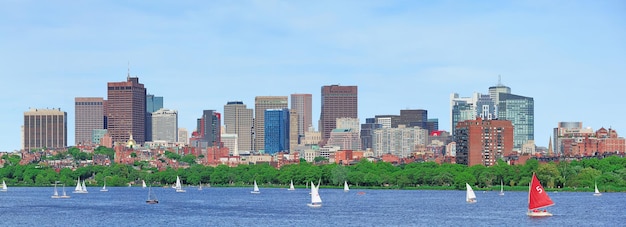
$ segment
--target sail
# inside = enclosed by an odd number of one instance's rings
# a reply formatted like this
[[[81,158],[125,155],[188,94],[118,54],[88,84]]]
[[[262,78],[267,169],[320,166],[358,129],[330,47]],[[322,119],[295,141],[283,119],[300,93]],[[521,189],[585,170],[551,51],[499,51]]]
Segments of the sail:
[[[181,182],[179,177],[177,175],[177,179],[175,187],[177,189],[181,189],[182,187]]]
[[[597,182],[595,185],[595,193],[598,194],[600,193],[597,186]]]
[[[142,180],[142,188],[146,188],[147,187],[145,182],[146,181]]]
[[[80,182],[81,182],[80,179],[80,177],[77,182],[77,184],[74,191],[77,192],[83,191],[82,190],[82,188]]]
[[[346,180],[345,182],[344,180],[344,191],[347,191],[345,192],[349,191],[349,187]]]
[[[290,186],[289,190],[295,190],[295,188],[293,184],[293,180],[291,180]]]
[[[315,186],[312,181],[311,188],[311,203],[313,204],[317,204],[322,203],[322,200],[319,194],[319,184],[316,186]]]
[[[501,189],[499,195],[504,195],[503,188],[503,182],[501,179]]]
[[[83,192],[87,192],[87,188],[86,187],[84,179],[82,183],[81,189]]]
[[[254,182],[254,189],[252,189],[256,192],[260,191],[259,190],[258,186],[256,182],[256,179]]]
[[[529,200],[528,209],[532,209],[531,210],[549,206],[554,205],[554,203],[544,189],[534,173],[533,174],[529,188]]]
[[[57,184],[55,183],[54,191],[53,196],[53,198],[56,197],[60,196],[59,195],[57,189]]]
[[[8,189],[6,184],[4,180],[3,179],[2,186],[2,191],[7,191]]]
[[[466,185],[466,201],[469,202],[474,201],[476,200],[476,196],[473,190],[469,184],[467,182]]]

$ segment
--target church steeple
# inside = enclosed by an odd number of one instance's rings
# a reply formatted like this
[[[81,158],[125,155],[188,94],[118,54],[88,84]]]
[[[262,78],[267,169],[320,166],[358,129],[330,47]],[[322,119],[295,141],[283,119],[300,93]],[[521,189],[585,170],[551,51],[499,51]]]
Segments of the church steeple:
[[[551,136],[550,136],[548,148],[548,152],[547,150],[548,154],[547,152],[548,157],[551,157],[553,154],[552,144],[552,140]]]

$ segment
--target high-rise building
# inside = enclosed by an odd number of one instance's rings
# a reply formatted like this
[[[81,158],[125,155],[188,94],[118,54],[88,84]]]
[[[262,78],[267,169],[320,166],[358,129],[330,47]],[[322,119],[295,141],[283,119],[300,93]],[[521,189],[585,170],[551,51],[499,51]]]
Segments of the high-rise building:
[[[44,149],[42,148],[52,149],[67,148],[67,113],[58,109],[31,109],[24,113],[23,138],[23,150],[29,151],[33,149]]]
[[[296,111],[296,110],[293,109],[289,109],[289,138],[289,148],[290,152],[298,146],[300,139],[300,137],[298,133],[298,122],[299,116]],[[302,138],[304,138],[304,134],[302,134]]]
[[[330,136],[331,131],[336,128],[336,119],[344,117],[353,118],[358,118],[358,90],[357,86],[328,85],[321,88],[321,108],[319,130],[322,134],[322,139],[321,146],[325,145]]]
[[[513,148],[513,126],[509,120],[484,120],[479,117],[473,120],[460,121],[456,128],[457,134],[455,141],[456,145],[456,163],[462,164],[470,166],[481,164],[487,166],[491,166],[495,164],[497,160],[507,153],[511,152]]]
[[[93,134],[94,130],[101,130],[105,128],[104,121],[104,115],[103,98],[99,97],[75,97],[75,143],[76,145],[88,143],[93,143]]]
[[[494,102],[497,106],[499,103],[500,99],[499,95],[500,93],[509,94],[511,93],[511,88],[502,84],[501,82],[501,78],[499,75],[498,83],[497,85],[489,87],[489,95],[490,97]]]
[[[265,148],[265,119],[265,111],[269,109],[279,109],[288,108],[288,96],[255,96],[255,102],[254,137],[254,143],[253,151],[259,151]]]
[[[124,143],[128,141],[131,135],[138,145],[145,143],[146,103],[146,89],[143,84],[139,83],[139,78],[128,75],[126,82],[108,82],[107,103],[107,126],[108,132],[111,137],[113,142],[117,142]]]
[[[479,93],[475,93],[470,97],[461,97],[456,93],[452,93],[450,96],[450,131],[454,138],[455,134],[456,123],[468,120],[474,120],[476,116],[476,104],[481,94]]]
[[[381,124],[376,123],[376,118],[367,118],[365,124],[361,124],[361,130],[360,134],[361,140],[361,147],[364,151],[368,148],[372,148],[373,140],[373,136],[374,130],[381,128],[383,128]]]
[[[427,129],[428,115],[428,114],[427,110],[419,109],[407,109],[405,110],[400,110],[400,114],[399,121],[395,123],[395,126],[392,121],[392,127],[397,129],[398,125],[404,125],[407,127],[413,127],[417,126],[424,129]]]
[[[297,130],[298,138],[304,137],[304,133],[312,126],[312,94],[291,94],[291,109],[296,113],[298,118],[297,125]]]
[[[147,95],[146,96],[146,120],[145,127],[146,125],[145,133],[146,131],[145,140],[148,141],[152,141],[157,139],[153,139],[152,132],[153,132],[152,125],[153,125],[151,121],[152,119],[151,114],[163,108],[163,97],[153,96],[155,95],[149,94]]]
[[[246,107],[244,103],[240,101],[229,101],[224,107],[224,118],[225,134],[237,134],[237,151],[252,151],[253,114],[253,110]]]
[[[374,130],[372,150],[375,156],[381,156],[384,154],[392,154],[401,158],[410,157],[413,152],[414,152],[417,145],[426,145],[428,141],[428,130],[418,127],[407,128],[402,125],[397,128],[382,128]]]
[[[281,109],[267,109],[264,114],[264,129],[265,134],[264,147],[264,153],[269,154],[274,154],[278,152],[285,151],[289,151],[289,118],[289,109],[285,108]]]
[[[178,141],[176,142],[183,143],[183,145],[185,145],[189,143],[188,138],[189,140],[189,133],[187,129],[185,128],[179,128],[178,131]]]
[[[152,120],[152,133],[153,141],[165,141],[174,143],[178,141],[178,115],[177,111],[162,108],[156,111],[151,114]]]
[[[513,126],[513,148],[517,150],[521,149],[523,145],[530,140],[534,140],[534,102],[533,98],[504,93],[499,93],[498,116],[498,120],[510,120]]]
[[[338,128],[331,131],[331,135],[326,145],[327,146],[334,146],[339,147],[343,150],[361,150],[361,146],[360,131],[357,131],[352,128]]]
[[[397,122],[399,121],[400,117],[399,115],[376,115],[375,117],[375,121],[374,123],[380,124],[382,128],[392,128],[392,125],[396,125],[396,128],[398,124]]]
[[[222,147],[221,138],[221,114],[213,110],[204,110],[201,118],[197,122],[197,133],[200,137],[198,143],[200,144],[194,144],[194,146],[201,147]]]

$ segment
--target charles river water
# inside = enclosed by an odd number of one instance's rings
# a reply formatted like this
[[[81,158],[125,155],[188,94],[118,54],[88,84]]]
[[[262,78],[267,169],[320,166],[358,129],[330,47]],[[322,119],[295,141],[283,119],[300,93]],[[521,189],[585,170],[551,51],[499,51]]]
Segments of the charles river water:
[[[516,192],[506,191],[504,196],[499,196],[497,191],[476,191],[478,202],[470,205],[465,202],[465,191],[397,190],[378,190],[356,189],[345,192],[341,189],[319,189],[324,205],[320,208],[310,208],[306,205],[310,200],[309,190],[302,188],[291,191],[281,188],[261,188],[261,194],[250,194],[251,188],[205,188],[187,187],[185,193],[177,193],[173,188],[151,187],[161,203],[153,205],[145,204],[149,190],[138,187],[111,187],[108,192],[100,192],[98,187],[89,187],[88,194],[72,194],[73,187],[66,187],[70,199],[52,199],[53,187],[10,187],[7,192],[0,192],[0,225],[5,226],[626,226],[626,193],[605,193],[597,198],[590,192],[549,192],[555,205],[547,208],[555,216],[544,218],[527,218],[527,192]]]

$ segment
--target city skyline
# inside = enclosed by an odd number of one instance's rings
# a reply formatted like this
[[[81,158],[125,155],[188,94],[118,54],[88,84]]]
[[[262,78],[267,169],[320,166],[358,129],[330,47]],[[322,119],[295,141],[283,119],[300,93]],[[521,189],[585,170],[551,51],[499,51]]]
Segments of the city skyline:
[[[626,123],[622,120],[619,94],[626,72],[626,16],[623,12],[626,3],[619,1],[589,2],[585,1],[519,2],[414,2],[394,1],[372,2],[325,2],[319,3],[269,1],[243,2],[174,3],[74,2],[0,2],[0,25],[5,29],[0,38],[0,65],[3,69],[1,86],[3,109],[0,113],[0,151],[20,150],[23,114],[31,108],[59,108],[68,114],[68,145],[73,145],[75,125],[74,98],[79,97],[107,97],[106,83],[124,81],[128,71],[145,85],[147,92],[164,98],[164,107],[179,112],[180,128],[194,129],[198,118],[206,108],[220,111],[228,101],[239,100],[251,108],[256,96],[288,96],[295,93],[312,94],[313,125],[317,130],[320,113],[320,87],[327,85],[359,86],[358,117],[361,123],[376,115],[398,115],[402,109],[426,109],[430,118],[439,118],[439,129],[450,131],[449,95],[454,92],[466,97],[475,92],[486,94],[489,87],[498,84],[498,75],[502,75],[502,83],[512,89],[512,93],[534,98],[535,105],[535,144],[547,147],[554,128],[561,122],[583,122],[583,127],[616,129],[619,134],[626,130]]]

